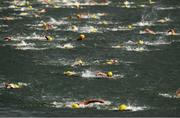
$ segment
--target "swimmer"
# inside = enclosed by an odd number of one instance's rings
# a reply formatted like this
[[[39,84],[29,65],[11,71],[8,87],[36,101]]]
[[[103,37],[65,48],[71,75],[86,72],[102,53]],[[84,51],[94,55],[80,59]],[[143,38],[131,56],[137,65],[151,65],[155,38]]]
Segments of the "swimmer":
[[[45,36],[46,40],[48,41],[52,41],[53,39],[53,37],[49,36]]]
[[[46,30],[53,29],[53,25],[48,23],[43,22],[43,29]]]
[[[108,77],[108,78],[113,76],[113,73],[110,71],[106,73],[102,72],[96,72],[96,76],[99,77]]]
[[[79,14],[77,14],[76,17],[79,21],[81,19],[81,15]]]
[[[134,27],[131,25],[126,26],[130,29],[132,29]]]
[[[78,27],[74,25],[73,24],[72,29],[74,32],[77,31],[78,31]]]
[[[156,3],[151,0],[149,0],[149,4],[151,4]]]
[[[143,45],[144,43],[144,41],[142,40],[140,40],[136,42],[138,45]]]
[[[153,31],[147,28],[143,31],[145,31],[147,33],[155,35],[156,33]]]
[[[124,3],[124,7],[129,8],[130,8],[130,2],[126,0],[127,1],[124,1],[123,5]]]
[[[12,17],[5,17],[2,19],[9,21],[10,20],[14,20],[16,18]]]
[[[81,3],[77,2],[74,4],[75,8],[79,9],[80,8],[80,4]]]
[[[160,19],[156,21],[160,23],[165,23],[172,20],[168,19],[170,18],[165,17],[164,19]]]
[[[65,70],[64,75],[69,76],[79,76],[79,74],[73,71],[66,71]]]
[[[4,40],[7,41],[11,41],[12,39],[12,37],[8,36],[9,37],[4,37]]]
[[[22,86],[26,86],[26,84],[20,83],[14,84],[16,83],[2,83],[4,84],[4,88],[9,89],[18,89],[24,87]]]
[[[176,35],[176,33],[174,29],[171,29],[167,31],[168,35]]]
[[[77,40],[81,41],[84,40],[86,39],[84,38],[86,38],[84,34],[81,34]]]
[[[118,110],[121,111],[127,111],[128,109],[128,108],[125,104],[121,104],[118,106]]]
[[[38,12],[39,14],[47,12],[47,10],[45,9],[40,10]]]
[[[72,19],[72,16],[68,16],[67,19],[70,20]]]
[[[97,103],[104,104],[106,102],[104,100],[98,99],[90,99],[88,100],[82,101],[78,103],[74,103],[72,104],[72,108],[80,108],[82,106],[86,106],[92,103]]]
[[[77,60],[71,65],[72,67],[77,66],[83,66],[85,63],[80,59],[78,60]]]
[[[109,59],[111,60],[107,60],[106,63],[107,64],[114,64],[118,63],[118,60],[114,59]]]
[[[178,90],[177,88],[176,95],[176,96],[180,98],[180,87]]]

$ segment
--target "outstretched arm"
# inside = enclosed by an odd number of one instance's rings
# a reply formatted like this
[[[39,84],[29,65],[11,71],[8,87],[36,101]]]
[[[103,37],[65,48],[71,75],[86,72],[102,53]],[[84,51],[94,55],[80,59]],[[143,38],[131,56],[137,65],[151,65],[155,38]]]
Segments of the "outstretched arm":
[[[85,105],[87,105],[91,103],[104,103],[104,100],[92,99],[90,99],[85,101],[82,103]]]

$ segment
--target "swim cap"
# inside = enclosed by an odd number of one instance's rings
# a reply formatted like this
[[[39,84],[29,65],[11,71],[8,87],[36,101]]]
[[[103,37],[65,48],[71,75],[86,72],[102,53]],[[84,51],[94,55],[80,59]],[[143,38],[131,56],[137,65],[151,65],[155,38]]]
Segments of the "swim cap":
[[[84,40],[85,39],[85,35],[82,34],[80,35],[78,40]]]
[[[82,15],[78,14],[75,16],[79,19],[82,17],[80,16]]]
[[[107,61],[106,64],[113,64],[113,62],[111,61]]]
[[[33,9],[32,8],[31,4],[30,6],[28,6],[29,9]]]
[[[110,70],[107,74],[108,77],[112,77],[113,75],[113,74]]]
[[[127,110],[127,106],[124,104],[120,104],[122,105],[119,105],[118,109],[121,111],[123,111]]]
[[[77,103],[73,103],[72,106],[72,108],[79,108],[79,105]]]
[[[128,28],[131,29],[132,29],[132,25],[128,25]]]
[[[144,41],[143,40],[139,40],[138,43],[138,44],[143,45],[144,43]]]
[[[78,27],[74,25],[73,24],[72,29],[73,31],[77,31],[78,29]]]
[[[53,37],[49,36],[45,36],[45,37],[48,41],[52,41],[53,39]]]

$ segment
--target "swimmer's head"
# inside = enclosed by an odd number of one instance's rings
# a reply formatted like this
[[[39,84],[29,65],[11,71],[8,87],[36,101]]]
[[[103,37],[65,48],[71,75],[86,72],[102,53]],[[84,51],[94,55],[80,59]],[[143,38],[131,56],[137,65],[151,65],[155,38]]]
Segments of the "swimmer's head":
[[[171,29],[166,32],[170,35],[176,35],[176,33],[174,29]]]
[[[139,40],[137,43],[141,45],[145,44],[144,43],[144,41],[143,40]]]
[[[114,76],[113,75],[113,74],[110,70],[108,73],[107,71],[107,76],[110,77]]]
[[[176,92],[176,96],[180,97],[180,87]]]
[[[128,25],[128,28],[131,29],[132,29],[132,25]]]
[[[79,14],[76,15],[77,19],[81,19],[81,15]]]
[[[72,108],[79,108],[79,104],[75,103],[73,103],[72,106]]]
[[[78,10],[80,8],[80,4],[77,2],[76,4],[75,2],[75,6]]]
[[[70,19],[68,20],[72,19],[72,16],[68,16],[67,19]]]
[[[119,111],[123,111],[127,110],[127,106],[124,104],[120,104],[122,105],[119,105],[118,109]]]
[[[34,8],[30,5],[27,7],[30,9]]]
[[[52,41],[53,39],[53,37],[49,36],[45,36],[46,40],[48,41]]]
[[[81,34],[78,39],[79,40],[84,40],[86,38],[84,34]]]
[[[72,29],[73,31],[77,31],[78,29],[78,27],[74,25],[73,24]]]

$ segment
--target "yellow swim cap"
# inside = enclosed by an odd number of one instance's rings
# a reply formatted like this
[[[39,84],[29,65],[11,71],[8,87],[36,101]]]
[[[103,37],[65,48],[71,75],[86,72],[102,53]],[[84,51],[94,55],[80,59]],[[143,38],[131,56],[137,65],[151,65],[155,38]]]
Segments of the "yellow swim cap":
[[[73,103],[72,106],[72,108],[79,108],[79,105],[77,103]]]
[[[132,25],[128,25],[128,28],[131,29],[132,29]]]
[[[53,39],[54,38],[50,36],[46,36],[46,38],[48,41],[52,41]]]
[[[108,77],[112,77],[113,75],[113,74],[110,70],[107,74]]]
[[[144,41],[143,40],[139,40],[138,43],[138,44],[143,45],[144,43]]]
[[[113,64],[113,62],[111,61],[107,61],[106,64]]]
[[[30,5],[30,6],[27,7],[30,9],[34,8]]]
[[[91,19],[97,19],[97,16],[95,15],[90,16],[93,18]]]
[[[122,105],[119,105],[118,109],[121,111],[123,111],[127,110],[127,106],[124,104],[120,104]]]

